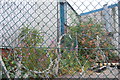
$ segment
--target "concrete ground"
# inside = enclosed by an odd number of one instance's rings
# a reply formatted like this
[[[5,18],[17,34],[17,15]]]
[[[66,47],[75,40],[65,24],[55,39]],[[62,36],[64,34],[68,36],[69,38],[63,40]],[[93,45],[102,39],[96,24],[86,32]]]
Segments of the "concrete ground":
[[[109,67],[110,68],[108,68],[104,71],[100,73],[94,73],[90,75],[86,74],[82,77],[88,78],[90,77],[91,78],[118,78],[119,75],[120,77],[120,73],[118,69]]]
[[[100,73],[92,72],[93,71],[88,71],[85,73],[76,73],[73,75],[65,75],[60,77],[63,78],[116,78],[120,79],[120,70],[119,70],[116,68],[107,67],[107,69]]]

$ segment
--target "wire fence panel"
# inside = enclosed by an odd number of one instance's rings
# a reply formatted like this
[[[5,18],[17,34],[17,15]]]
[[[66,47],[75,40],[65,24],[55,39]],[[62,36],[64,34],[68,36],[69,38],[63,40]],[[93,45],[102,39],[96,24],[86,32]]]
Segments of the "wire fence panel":
[[[120,45],[119,40],[120,36],[119,32],[120,24],[120,2],[116,0],[112,0],[107,2],[106,1],[88,0],[90,1],[75,0],[77,1],[71,0],[64,0],[56,1],[42,0],[44,1],[36,0],[30,1],[30,0],[6,1],[2,0],[0,3],[0,43],[0,63],[1,67],[0,72],[1,79],[8,78],[66,78],[97,79],[95,78],[101,79],[106,78],[118,80],[120,76],[119,72],[120,66]]]

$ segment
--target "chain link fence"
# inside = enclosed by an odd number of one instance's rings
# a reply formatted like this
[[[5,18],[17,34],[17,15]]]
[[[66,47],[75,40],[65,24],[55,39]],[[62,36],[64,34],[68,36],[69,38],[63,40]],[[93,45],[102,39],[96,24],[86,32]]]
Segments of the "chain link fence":
[[[114,0],[108,1],[108,2],[100,0],[101,1],[93,0],[75,0],[77,1],[69,0],[61,0],[59,1],[55,0],[49,1],[51,0],[27,0],[20,0],[16,1],[2,0],[0,3],[0,63],[1,67],[0,72],[1,79],[8,78],[66,78],[79,78],[83,79],[100,78],[98,79],[106,78],[118,80],[120,76],[119,72],[120,66],[120,32],[119,34],[120,26],[120,1]]]

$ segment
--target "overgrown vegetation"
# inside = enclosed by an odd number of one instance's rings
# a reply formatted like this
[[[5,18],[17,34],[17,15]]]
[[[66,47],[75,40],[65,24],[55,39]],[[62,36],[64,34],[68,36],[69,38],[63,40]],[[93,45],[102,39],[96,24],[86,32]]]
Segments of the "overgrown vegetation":
[[[107,62],[112,58],[110,57],[114,58],[115,57],[109,55],[116,55],[116,53],[113,53],[115,52],[109,49],[113,49],[115,48],[113,44],[112,43],[112,39],[108,36],[109,32],[108,34],[104,29],[102,24],[100,23],[96,23],[91,19],[87,20],[89,21],[83,22],[82,22],[79,24],[78,25],[69,27],[68,31],[70,31],[66,34],[69,34],[72,38],[71,40],[70,37],[64,37],[63,44],[65,49],[63,49],[63,52],[61,62],[62,67],[61,68],[62,71],[60,71],[64,74],[70,74],[78,71],[79,72],[85,71],[92,66],[93,63],[98,62]]]
[[[13,51],[14,52],[7,52],[5,53],[11,54],[11,55],[7,57],[3,57],[4,60],[7,68],[10,73],[9,72],[10,77],[14,78],[16,74],[18,67],[19,69],[18,65],[21,65],[19,71],[21,71],[21,73],[19,74],[23,75],[18,77],[20,77],[24,76],[27,72],[28,75],[33,75],[30,77],[40,77],[37,73],[41,73],[42,76],[45,77],[45,74],[43,74],[49,68],[51,63],[50,61],[53,60],[55,54],[49,53],[48,54],[48,49],[43,47],[42,45],[44,36],[42,36],[40,31],[34,28],[30,28],[29,26],[25,26],[20,29],[20,33],[18,39],[18,47],[14,48]],[[34,71],[37,71],[36,74]]]
[[[30,28],[28,27],[23,27],[22,29],[21,27],[21,32],[19,36],[19,40],[21,41],[19,45],[19,47],[22,49],[18,49],[16,50],[18,55],[18,56],[22,57],[22,63],[26,68],[26,69],[34,71],[37,71],[37,73],[41,73],[42,76],[45,77],[45,74],[43,74],[46,70],[47,72],[47,68],[49,71],[48,67],[49,69],[51,62],[52,59],[53,61],[53,58],[55,55],[51,53],[52,54],[48,53],[48,49],[46,48],[44,48],[43,43],[43,37],[45,36],[42,36],[39,30]],[[38,76],[37,74],[36,77]],[[24,48],[21,48],[22,47]]]
[[[90,68],[92,64],[99,61],[100,62],[102,62],[112,60],[117,57],[115,52],[109,49],[115,48],[114,47],[114,46],[110,37],[108,37],[108,33],[104,30],[102,25],[100,24],[102,23],[95,23],[91,18],[90,20],[86,22],[82,22],[79,24],[75,26],[72,26],[68,28],[68,35],[64,36],[64,37],[61,42],[61,57],[59,65],[59,75],[72,74],[76,73],[77,72],[81,72],[85,71],[89,68]],[[42,36],[40,31],[36,29],[28,27],[23,27],[20,29],[20,33],[18,39],[19,43],[17,48],[13,49],[13,52],[7,52],[11,55],[6,58],[5,57],[3,58],[5,62],[7,68],[11,77],[15,77],[16,72],[13,70],[17,69],[18,60],[19,61],[21,61],[21,63],[24,67],[23,69],[23,66],[21,70],[23,75],[27,73],[28,73],[34,77],[42,77],[40,76],[47,77],[45,76],[55,77],[55,73],[54,71],[56,67],[56,62],[58,57],[57,52],[52,49],[44,48],[44,46],[42,46],[44,36]],[[41,74],[43,70],[45,74]],[[37,71],[36,73],[33,71]],[[50,45],[49,48],[51,48]]]

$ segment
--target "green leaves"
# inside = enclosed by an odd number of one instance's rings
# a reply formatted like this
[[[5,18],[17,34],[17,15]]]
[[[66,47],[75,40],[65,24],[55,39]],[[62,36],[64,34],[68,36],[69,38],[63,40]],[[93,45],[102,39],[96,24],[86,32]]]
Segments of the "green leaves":
[[[32,28],[31,29],[28,25],[27,27],[23,27],[20,29],[19,40],[22,42],[20,43],[24,43],[26,47],[27,46],[31,47],[34,46],[39,46],[41,42],[42,44],[43,40],[44,35],[43,37],[41,33],[38,29]]]

